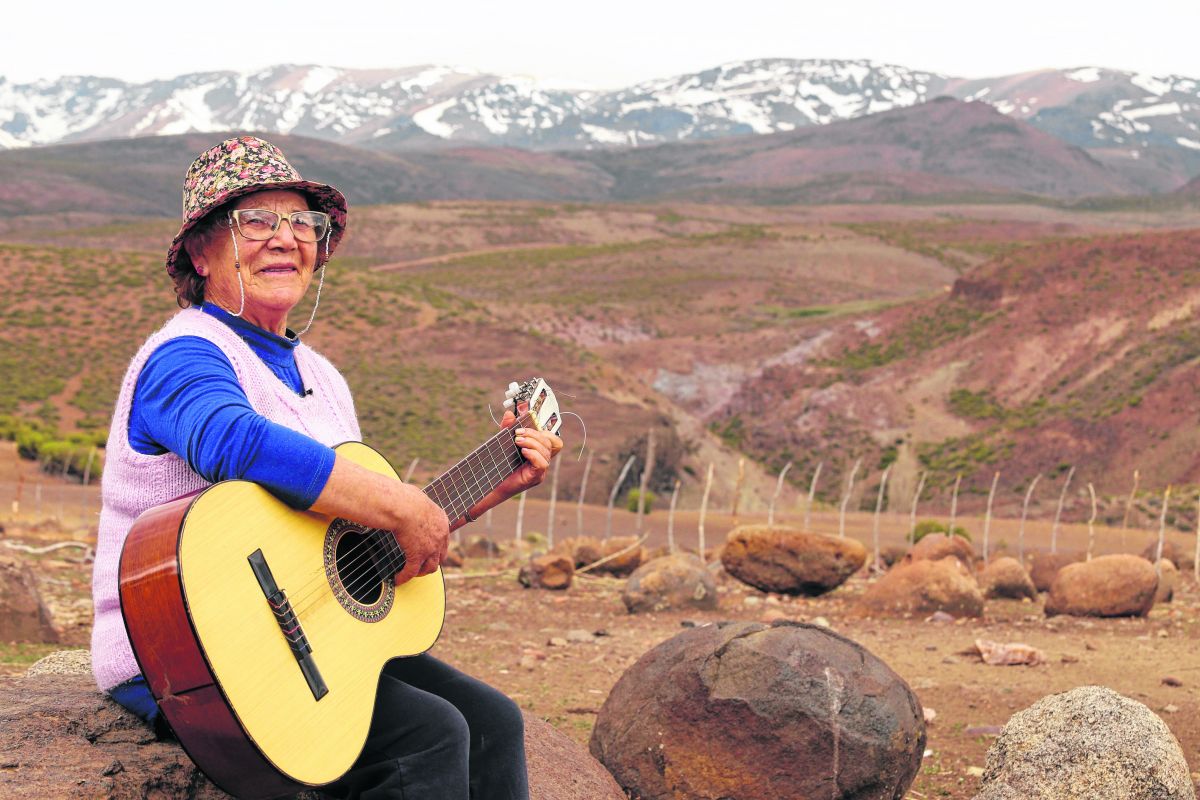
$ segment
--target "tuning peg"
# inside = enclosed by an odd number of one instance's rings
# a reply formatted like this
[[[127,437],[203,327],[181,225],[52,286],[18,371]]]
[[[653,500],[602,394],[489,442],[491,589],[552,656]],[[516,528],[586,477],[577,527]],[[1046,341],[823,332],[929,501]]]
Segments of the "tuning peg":
[[[510,397],[504,401],[503,406],[506,409],[514,409],[514,400]]]

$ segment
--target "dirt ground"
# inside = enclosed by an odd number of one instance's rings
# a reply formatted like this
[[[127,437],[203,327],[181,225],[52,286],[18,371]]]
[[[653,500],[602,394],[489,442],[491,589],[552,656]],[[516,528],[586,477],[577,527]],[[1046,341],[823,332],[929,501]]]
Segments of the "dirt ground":
[[[629,615],[620,600],[622,580],[584,576],[563,593],[524,589],[517,583],[515,564],[530,545],[515,548],[513,508],[503,508],[492,521],[491,536],[517,556],[469,560],[463,569],[447,570],[448,614],[435,654],[497,686],[579,742],[586,744],[598,711],[620,674],[644,652],[690,625],[725,620],[765,620],[783,618],[826,624],[869,649],[893,668],[936,715],[928,730],[928,753],[907,798],[972,798],[988,748],[1009,716],[1046,695],[1086,684],[1104,685],[1146,704],[1163,718],[1181,744],[1196,781],[1200,781],[1200,592],[1188,573],[1174,602],[1157,606],[1146,619],[1045,618],[1038,603],[989,600],[983,619],[939,623],[918,619],[870,619],[856,615],[856,600],[871,580],[864,572],[824,598],[808,599],[764,594],[718,572],[720,610]],[[42,555],[29,555],[53,615],[64,634],[63,645],[0,645],[0,673],[20,673],[34,659],[57,648],[87,646],[90,626],[90,567],[81,548],[67,547]],[[70,540],[93,541],[95,490],[75,486],[65,497],[61,520],[53,487],[44,488],[42,518],[34,518],[28,487],[21,513],[13,516],[8,499],[0,509],[1,540],[35,546]],[[976,639],[1025,643],[1045,650],[1050,663],[1035,667],[988,667],[970,652]],[[1096,551],[1140,550],[1148,532],[1107,533]],[[543,501],[529,502],[523,532],[536,540],[545,536],[549,511]],[[723,540],[733,521],[726,515],[711,515],[706,522],[708,546]],[[675,523],[678,543],[695,546],[696,515],[680,514]],[[560,504],[555,516],[558,537],[575,533],[576,507]],[[870,515],[850,515],[846,533],[871,545]],[[584,529],[601,536],[606,526],[605,509],[585,507]],[[665,514],[657,511],[647,519],[648,543],[665,543]],[[1016,549],[1009,521],[995,521],[993,543],[1002,540],[1010,553]],[[1083,531],[1069,525],[1059,534],[1063,549],[1084,547]],[[1049,525],[1031,525],[1027,550],[1048,546]],[[837,533],[837,515],[818,512],[812,526]],[[619,511],[614,520],[614,535],[631,532],[633,517]],[[883,539],[897,542],[902,520],[888,518]],[[467,535],[487,533],[482,520]],[[1194,537],[1176,535],[1190,551]]]

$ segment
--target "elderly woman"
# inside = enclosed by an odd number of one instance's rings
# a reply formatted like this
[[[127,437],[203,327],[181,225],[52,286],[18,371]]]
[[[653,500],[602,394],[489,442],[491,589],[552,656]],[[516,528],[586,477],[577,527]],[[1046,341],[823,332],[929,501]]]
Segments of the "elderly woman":
[[[334,187],[302,180],[276,147],[255,137],[237,137],[215,146],[195,159],[184,180],[184,221],[165,262],[182,310],[139,348],[123,381],[110,432],[94,578],[93,667],[98,686],[152,724],[163,724],[131,649],[118,596],[118,564],[123,544],[135,517],[150,508],[226,479],[254,480],[290,506],[392,532],[407,558],[396,583],[434,572],[447,552],[449,530],[513,495],[539,483],[562,443],[556,436],[535,430],[517,430],[516,442],[526,462],[459,520],[452,520],[418,488],[364,468],[335,453],[331,446],[361,437],[347,383],[328,361],[300,341],[300,335],[288,328],[288,318],[318,272],[323,285],[326,265],[345,232],[348,205]],[[327,791],[354,797],[457,798],[526,798],[527,792],[521,714],[503,694],[426,654],[390,662],[381,677],[368,741],[356,766]]]

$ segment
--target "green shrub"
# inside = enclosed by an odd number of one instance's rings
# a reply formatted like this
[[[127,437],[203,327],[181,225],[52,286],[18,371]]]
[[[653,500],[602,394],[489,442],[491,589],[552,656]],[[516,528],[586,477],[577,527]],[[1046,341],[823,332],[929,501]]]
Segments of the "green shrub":
[[[921,520],[916,525],[911,535],[911,540],[914,544],[926,536],[932,533],[938,533],[945,534],[948,527],[944,524],[934,520]],[[955,525],[953,535],[958,536],[969,542],[971,541],[971,537],[968,531],[961,526]]]
[[[627,492],[625,502],[627,509],[632,512],[637,512],[640,493],[640,489],[632,489]],[[645,494],[644,513],[649,514],[656,496],[652,491],[647,490]]]

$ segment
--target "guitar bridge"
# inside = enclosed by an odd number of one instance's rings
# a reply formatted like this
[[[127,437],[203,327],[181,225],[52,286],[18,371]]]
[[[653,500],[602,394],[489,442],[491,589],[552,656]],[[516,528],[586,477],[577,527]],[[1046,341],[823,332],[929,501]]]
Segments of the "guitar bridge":
[[[315,699],[319,700],[328,693],[328,689],[313,659],[311,646],[285,592],[278,587],[260,548],[248,556],[248,560],[258,582],[282,632]]]

